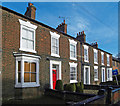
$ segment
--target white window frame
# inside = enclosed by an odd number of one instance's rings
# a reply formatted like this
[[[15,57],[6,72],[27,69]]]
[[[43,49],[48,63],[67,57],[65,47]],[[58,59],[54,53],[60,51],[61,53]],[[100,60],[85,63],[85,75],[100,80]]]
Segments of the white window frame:
[[[76,71],[76,80],[72,80],[70,79],[70,83],[76,83],[76,82],[79,82],[77,81],[77,63],[75,63],[73,62],[71,63],[71,62],[69,62],[70,67],[74,67],[76,69],[75,71]],[[72,73],[70,72],[70,73]],[[70,70],[71,71],[71,70]],[[71,77],[71,76],[70,77]]]
[[[61,61],[50,60],[50,89],[53,89],[53,72],[52,71],[53,67],[52,69],[53,64],[58,65],[59,65],[59,79],[61,80],[62,79],[61,74]]]
[[[96,59],[97,57],[96,61],[97,60],[96,62],[95,60],[95,54],[94,56],[94,64],[98,64],[98,54],[98,50],[94,49],[93,48],[94,53],[96,53],[97,55]]]
[[[110,56],[111,55],[107,54],[107,66],[110,66]],[[109,65],[108,62],[108,58],[109,60]]]
[[[35,46],[36,42],[35,43],[36,35],[35,37],[36,33],[35,31],[37,28],[37,26],[32,24],[28,21],[27,22],[20,19],[19,18],[20,26],[20,46],[19,50],[27,52],[38,53],[35,51]],[[33,49],[23,48],[22,39],[23,34],[22,36],[22,30],[23,28],[29,30],[33,32],[34,36],[34,48],[33,46],[34,49],[32,50]]]
[[[106,81],[105,75],[105,68],[103,66],[101,69],[101,73],[102,79],[101,77],[103,83],[104,82]],[[104,81],[103,78],[103,74],[104,72]],[[103,70],[104,70],[104,71],[103,71]]]
[[[89,80],[88,84],[90,84],[90,66],[84,66],[84,80],[84,84],[86,84],[86,79],[85,78],[86,78],[85,74],[86,76],[85,71],[86,71],[85,68],[88,68],[89,75],[89,79],[87,80]]]
[[[101,64],[104,65],[104,52],[101,52]],[[102,60],[102,55],[103,57],[103,63]]]
[[[40,56],[33,55],[27,54],[22,54],[14,53],[15,59],[16,57],[16,61],[15,76],[15,88],[19,88],[30,87],[39,87],[40,86],[39,81],[39,62]],[[28,62],[32,63],[32,62],[36,63],[36,82],[24,82],[24,62]],[[21,82],[18,82],[18,61],[21,61]]]
[[[70,59],[72,60],[76,60],[77,62],[77,42],[73,40],[69,39],[69,41],[70,45],[74,45],[75,47],[75,57],[71,57],[71,52],[70,53]],[[70,46],[70,51],[71,51],[71,47]]]
[[[94,66],[94,81],[98,81],[98,66]],[[95,68],[97,72],[97,79],[95,76]]]
[[[85,52],[84,55],[84,62],[89,62],[89,53],[88,55],[89,51],[88,53],[89,46],[85,45],[83,45],[85,51],[86,48],[87,52],[87,55],[88,59],[87,57],[88,60],[85,59]]]
[[[58,57],[60,57],[59,52],[59,41],[60,35],[54,32],[51,32],[50,30],[51,40],[51,56]],[[52,41],[53,43],[52,38],[54,38],[58,40],[58,54],[53,53],[52,48]]]
[[[112,68],[107,68],[107,81],[112,81]],[[108,76],[108,74],[109,74],[109,75]]]

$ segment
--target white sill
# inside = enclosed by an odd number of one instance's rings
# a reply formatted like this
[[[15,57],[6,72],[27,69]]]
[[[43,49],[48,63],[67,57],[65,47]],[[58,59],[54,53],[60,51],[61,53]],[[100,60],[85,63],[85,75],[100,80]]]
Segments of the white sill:
[[[104,65],[104,63],[101,64]]]
[[[94,62],[94,64],[98,64],[98,62]]]
[[[61,57],[57,54],[51,53],[51,56],[57,57]]]
[[[107,66],[110,66],[110,64],[107,64]]]
[[[27,52],[38,53],[34,50],[32,50],[20,48],[20,49],[18,50]]]
[[[23,84],[19,83],[15,85],[15,88],[20,88],[33,87],[39,87],[40,85],[41,84],[31,83],[25,83]]]
[[[77,83],[79,81],[75,80],[70,80],[70,83]]]
[[[78,59],[71,57],[69,58],[72,60],[78,61],[76,60]]]
[[[94,81],[98,81],[98,79],[94,79]]]
[[[84,62],[90,62],[88,60],[84,60]]]

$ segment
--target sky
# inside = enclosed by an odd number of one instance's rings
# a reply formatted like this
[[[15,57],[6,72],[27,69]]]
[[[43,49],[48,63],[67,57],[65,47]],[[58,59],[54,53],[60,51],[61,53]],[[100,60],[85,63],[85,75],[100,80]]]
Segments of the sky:
[[[84,31],[86,35],[86,39],[87,43],[93,43],[98,42],[98,47],[101,49],[113,54],[113,56],[116,56],[118,53],[118,2],[32,2],[36,8],[36,20],[54,28],[55,28],[60,24],[63,22],[63,18],[59,18],[59,16],[61,17],[65,17],[66,22],[67,26],[67,33],[72,36],[75,37],[76,37],[78,32]],[[2,6],[6,7],[15,11],[19,13],[24,14],[28,5],[28,2],[2,2]]]

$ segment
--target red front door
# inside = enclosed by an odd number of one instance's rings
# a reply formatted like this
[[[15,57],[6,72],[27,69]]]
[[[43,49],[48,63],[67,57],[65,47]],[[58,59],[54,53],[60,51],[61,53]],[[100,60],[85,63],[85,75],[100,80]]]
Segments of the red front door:
[[[56,78],[57,74],[56,76],[56,71],[57,70],[53,69],[53,89],[55,89],[56,83]]]

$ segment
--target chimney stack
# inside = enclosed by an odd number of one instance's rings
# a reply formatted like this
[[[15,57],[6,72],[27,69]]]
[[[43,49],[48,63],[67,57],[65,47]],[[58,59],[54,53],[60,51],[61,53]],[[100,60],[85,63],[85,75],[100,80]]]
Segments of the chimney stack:
[[[27,9],[25,13],[26,16],[31,18],[34,19],[35,19],[36,11],[36,7],[33,7],[35,6],[31,3],[29,3]]]
[[[61,24],[57,26],[59,27],[55,28],[60,31],[65,33],[66,35],[67,33],[67,24],[65,24],[65,19],[64,22]]]
[[[86,42],[86,36],[84,32],[84,31],[77,33],[77,35],[76,39],[80,41],[81,42]]]
[[[98,43],[96,42],[94,43],[93,43],[90,45],[96,48],[98,48]]]

